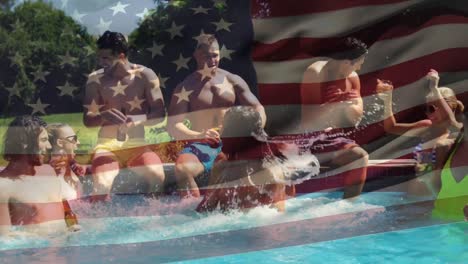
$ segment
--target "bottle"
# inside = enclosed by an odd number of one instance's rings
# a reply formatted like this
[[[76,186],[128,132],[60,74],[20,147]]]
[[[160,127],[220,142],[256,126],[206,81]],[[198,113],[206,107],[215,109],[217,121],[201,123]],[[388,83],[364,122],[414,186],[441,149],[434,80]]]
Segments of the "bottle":
[[[125,141],[126,141],[127,133],[127,125],[125,124],[123,124],[119,126],[117,133],[117,140],[122,142]],[[125,116],[126,114],[125,108],[124,107],[121,111]]]
[[[67,200],[65,200],[61,203],[63,203],[64,211],[64,219],[69,230],[73,231],[77,231],[81,228],[80,227],[78,223],[77,215],[73,212]]]

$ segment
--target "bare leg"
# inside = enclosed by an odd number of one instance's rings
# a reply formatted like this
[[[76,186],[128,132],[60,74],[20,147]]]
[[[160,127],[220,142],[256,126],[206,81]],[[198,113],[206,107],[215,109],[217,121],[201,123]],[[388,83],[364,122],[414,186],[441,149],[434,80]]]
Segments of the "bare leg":
[[[196,156],[192,154],[184,153],[179,156],[176,161],[175,168],[175,175],[179,191],[179,195],[183,198],[191,197],[200,197],[200,192],[194,178],[203,173],[204,169],[203,165]]]
[[[344,186],[344,193],[343,198],[346,199],[355,197],[360,195],[366,179],[367,175],[368,156],[367,152],[363,149],[359,147],[353,147],[353,148],[342,151],[336,158],[332,160],[332,163],[344,167]]]
[[[119,172],[119,165],[114,154],[109,152],[97,152],[94,156],[92,163],[93,182],[93,186],[92,201],[96,201],[106,199],[110,193],[115,178]]]
[[[150,186],[149,191],[151,193],[162,193],[165,178],[163,166],[161,161],[157,154],[151,151],[147,151],[128,162],[128,166],[130,170],[136,173],[145,177]]]

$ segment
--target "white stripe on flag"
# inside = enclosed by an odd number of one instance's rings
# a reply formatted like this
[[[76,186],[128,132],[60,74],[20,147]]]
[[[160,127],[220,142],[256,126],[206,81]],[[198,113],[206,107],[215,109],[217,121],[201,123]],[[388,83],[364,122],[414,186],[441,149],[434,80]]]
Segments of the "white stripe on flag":
[[[447,25],[438,25],[429,27],[408,36],[377,42],[370,47],[368,56],[359,74],[364,74],[387,68],[387,67],[401,63],[440,51],[455,48],[468,48],[468,34],[463,34],[463,32],[468,32],[468,24],[449,24]],[[305,71],[310,64],[324,58],[322,57],[314,57],[316,58],[278,62],[255,62],[254,65],[257,73],[258,83],[266,84],[287,83],[301,83]],[[454,34],[454,32],[460,33],[462,34]]]
[[[413,0],[400,3],[375,6],[376,5],[351,8],[337,11],[318,13],[307,15],[286,17],[253,19],[253,23],[255,35],[254,40],[265,43],[272,43],[284,39],[296,37],[306,37],[317,38],[334,37],[347,34],[351,32],[380,21],[393,15],[398,14],[407,9],[414,6],[419,3],[423,2],[423,0]]]

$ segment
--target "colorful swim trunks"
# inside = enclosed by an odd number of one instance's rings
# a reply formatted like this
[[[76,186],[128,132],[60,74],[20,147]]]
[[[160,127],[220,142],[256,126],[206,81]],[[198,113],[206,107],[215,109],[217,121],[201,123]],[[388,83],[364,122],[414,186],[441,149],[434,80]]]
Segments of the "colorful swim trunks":
[[[121,166],[127,165],[129,163],[133,160],[137,158],[141,155],[147,152],[152,152],[148,146],[144,139],[130,139],[123,142],[116,139],[106,138],[99,138],[97,144],[94,149],[93,154],[109,152],[113,153]]]
[[[222,144],[220,144],[216,147],[212,147],[212,146],[206,143],[200,143],[196,142],[198,143],[190,143],[186,144],[184,148],[181,152],[181,154],[182,154],[186,153],[195,155],[203,165],[205,170],[204,171],[205,174],[208,174],[211,170],[216,159],[221,152],[222,146]]]

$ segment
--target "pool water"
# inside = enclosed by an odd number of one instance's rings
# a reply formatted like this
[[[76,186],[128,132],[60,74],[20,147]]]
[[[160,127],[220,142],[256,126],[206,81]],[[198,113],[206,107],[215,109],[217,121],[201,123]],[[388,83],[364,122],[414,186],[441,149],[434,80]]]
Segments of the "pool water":
[[[468,229],[467,223],[448,223],[430,219],[430,201],[409,199],[400,193],[384,192],[365,193],[352,202],[341,200],[342,192],[329,192],[303,195],[287,201],[285,214],[267,207],[259,207],[246,212],[235,211],[228,214],[219,213],[199,214],[194,211],[199,199],[181,201],[175,197],[168,197],[158,200],[135,196],[115,196],[111,203],[101,204],[73,203],[72,207],[79,216],[83,230],[76,233],[58,233],[42,236],[26,233],[18,228],[9,236],[0,240],[0,256],[3,262],[44,262],[74,259],[77,263],[100,263],[104,260],[120,263],[150,263],[187,260],[197,262],[257,262],[263,260],[282,263],[295,262],[336,262],[351,263],[391,261],[395,257],[401,258],[401,262],[413,260],[427,260],[432,263],[456,263],[466,258],[468,246],[466,233]]]

